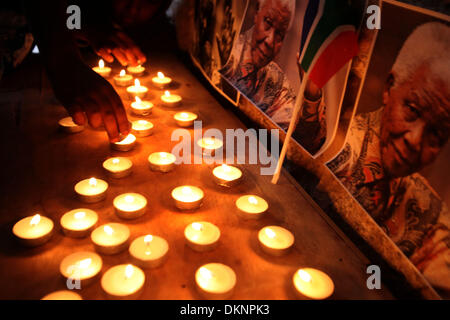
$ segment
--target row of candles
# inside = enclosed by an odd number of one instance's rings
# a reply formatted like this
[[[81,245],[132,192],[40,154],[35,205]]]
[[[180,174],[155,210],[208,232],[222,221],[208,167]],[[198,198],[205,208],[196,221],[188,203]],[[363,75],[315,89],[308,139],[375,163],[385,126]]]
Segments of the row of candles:
[[[150,234],[136,238],[129,246],[130,232],[128,226],[118,223],[110,223],[97,227],[98,215],[94,210],[82,208],[69,211],[60,218],[61,229],[66,236],[75,237],[85,237],[89,235],[97,252],[106,255],[116,254],[128,249],[133,264],[119,265],[111,268],[102,275],[101,287],[110,298],[136,298],[142,290],[145,282],[145,275],[141,268],[153,268],[161,266],[165,261],[169,248],[168,242],[163,238]],[[236,284],[236,275],[233,269],[221,263],[209,263],[199,268],[195,274],[197,288],[204,297],[214,299],[225,299],[231,295]],[[334,284],[330,277],[320,270],[309,268],[303,268],[296,271],[292,280],[297,293],[303,298],[324,299],[330,296],[334,290]],[[102,269],[102,258],[94,252],[77,252],[66,257],[60,264],[60,273],[67,278],[78,278],[84,285],[95,279]],[[28,246],[41,245],[49,240],[54,228],[53,220],[38,214],[22,219],[13,226],[13,234],[24,244]],[[213,250],[217,245],[221,235],[220,229],[210,222],[200,221],[189,224],[184,231],[185,242],[193,250],[200,252]],[[274,256],[279,256],[287,253],[294,243],[294,235],[288,230],[279,226],[266,226],[258,232],[259,244],[263,251]],[[114,198],[113,203],[116,215],[123,219],[136,219],[146,213],[147,199],[143,195],[135,193],[125,193]],[[180,210],[194,210],[201,207],[205,193],[200,187],[186,185],[174,188],[171,193],[175,206]],[[104,200],[108,189],[108,183],[102,179],[90,178],[78,182],[74,188],[79,199],[87,204]],[[268,210],[268,203],[262,198],[255,195],[243,195],[236,200],[237,215],[245,219],[260,219]],[[153,106],[152,102],[139,100],[145,97],[148,90],[136,78],[134,86],[127,87],[127,92],[135,97],[136,101],[131,104],[131,110],[136,115],[149,115]],[[228,187],[238,184],[242,177],[242,171],[238,168],[224,164],[214,168],[212,174],[217,184]],[[131,174],[133,163],[126,157],[115,157],[103,161],[103,167],[111,178],[123,178]],[[148,158],[150,170],[166,173],[174,170],[176,158],[173,154],[165,152],[154,152]],[[138,136],[146,136],[150,134],[154,125],[145,120],[137,120],[132,127],[134,133]],[[135,135],[131,134],[122,141],[111,144],[112,148],[119,151],[128,151],[132,149],[136,140]],[[211,152],[223,146],[222,141],[214,138],[205,138],[196,142],[206,151]],[[194,113],[182,112],[175,119],[180,126],[188,127],[197,117]],[[173,81],[160,72],[151,80],[158,89],[165,89]],[[164,105],[179,106],[182,100],[180,96],[170,94],[167,90],[161,98]],[[62,291],[50,294],[43,299],[78,299],[78,295],[73,292]],[[70,117],[60,120],[59,125],[68,132],[77,132],[81,130]],[[132,83],[133,78],[122,70],[114,79],[115,85],[126,86]],[[111,68],[105,67],[102,60],[93,70],[105,77],[110,76]],[[146,69],[141,66],[126,69],[133,75],[141,76]]]

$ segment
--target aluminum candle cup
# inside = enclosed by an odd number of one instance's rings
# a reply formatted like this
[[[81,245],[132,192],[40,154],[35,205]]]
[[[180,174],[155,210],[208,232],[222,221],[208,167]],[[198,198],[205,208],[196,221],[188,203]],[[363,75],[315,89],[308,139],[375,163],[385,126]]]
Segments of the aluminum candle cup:
[[[303,299],[307,299],[318,300],[326,299],[332,295],[334,291],[334,284],[332,280],[328,275],[321,271],[316,269],[310,268],[303,268],[297,270],[294,275],[292,281],[297,294],[299,298]]]
[[[127,226],[117,223],[111,223],[97,227],[91,234],[91,239],[93,243],[95,248],[98,252],[103,254],[108,255],[116,254],[126,249],[128,245],[128,241],[130,234],[129,228]]]
[[[69,279],[75,281],[79,280],[82,287],[91,284],[96,278],[102,268],[102,261],[101,257],[97,254],[93,252],[77,252],[68,256],[63,259],[60,265],[60,272],[64,278]]]
[[[79,182],[75,185],[75,191],[81,201],[87,203],[93,203],[98,202],[104,200],[106,196],[106,192],[108,188],[108,183],[104,180],[93,178],[89,178],[91,179],[86,179]]]
[[[155,87],[159,89],[164,89],[168,87],[172,81],[173,80],[169,77],[166,77],[162,72],[158,72],[156,77],[154,77],[152,78],[152,82]]]
[[[158,152],[150,154],[150,155],[148,159],[150,165],[150,169],[153,171],[157,171],[165,173],[169,172],[173,170],[175,166],[176,157],[173,154],[165,152]]]
[[[143,101],[137,96],[136,95],[135,100],[135,101],[131,103],[131,110],[134,115],[141,116],[146,116],[151,114],[153,106],[153,103],[152,103],[148,101]]]
[[[132,161],[124,157],[113,157],[115,158],[110,158],[104,161],[103,163],[103,167],[108,173],[111,178],[122,178],[127,176],[131,174],[132,170],[132,165],[133,167]]]
[[[198,117],[195,113],[189,112],[184,111],[184,112],[175,113],[174,118],[178,126],[183,127],[189,127],[193,126],[194,122]]]
[[[172,197],[174,200],[176,207],[181,210],[191,210],[199,208],[202,204],[202,201],[204,196],[204,192],[200,188],[193,186],[181,186],[172,190]]]
[[[51,237],[53,232],[54,226],[53,221],[46,217],[36,214],[36,215],[27,217],[22,219],[16,223],[13,227],[12,231],[14,235],[22,244],[26,246],[33,247],[41,245],[47,242]]]
[[[64,118],[60,119],[58,123],[61,129],[62,130],[67,133],[76,133],[80,132],[84,130],[84,126],[75,124],[72,117],[66,117]]]
[[[116,300],[117,299],[129,299],[133,300],[138,298],[142,292],[145,281],[145,273],[139,268],[130,264],[126,265],[124,264],[115,266],[106,271],[102,277],[101,282],[101,286],[108,298]]]
[[[160,237],[152,235],[147,235],[139,237],[132,242],[129,248],[129,252],[132,258],[133,263],[143,268],[156,268],[160,266],[165,262],[169,248],[169,246],[166,240]]]
[[[82,297],[78,294],[74,292],[72,291],[74,290],[59,290],[61,291],[56,291],[48,294],[42,298],[40,299],[43,300],[82,300]]]
[[[213,169],[213,172],[214,178],[217,184],[222,185],[220,186],[231,187],[236,185],[241,181],[242,175],[242,171],[239,169],[235,167],[226,165],[227,164],[222,164],[221,166],[217,166],[217,167]]]
[[[137,193],[125,193],[118,196],[114,199],[113,204],[116,213],[120,218],[125,219],[135,219],[141,216],[145,213],[147,204],[147,200],[144,196]]]
[[[101,59],[100,58],[98,66],[92,68],[94,71],[103,77],[109,77],[109,76],[111,72],[111,68],[109,67],[105,67],[104,61]]]
[[[268,203],[262,198],[255,195],[246,195],[237,199],[236,204],[237,210],[239,216],[245,219],[259,219],[265,214],[268,209]]]
[[[119,86],[123,87],[132,85],[133,81],[133,79],[132,75],[126,74],[125,70],[121,70],[120,73],[113,78],[116,85]]]
[[[223,147],[223,141],[219,139],[212,137],[207,137],[201,139],[197,141],[197,145],[199,145],[202,149],[202,151],[203,155],[207,155],[214,156],[216,151],[221,148]]]
[[[220,229],[212,223],[206,222],[195,222],[190,224],[186,227],[184,232],[185,236],[186,244],[195,251],[202,252],[213,250],[217,246],[220,236]]]
[[[286,254],[294,244],[294,237],[292,233],[288,230],[284,228],[277,226],[268,226],[261,229],[258,234],[258,239],[261,247],[263,251],[271,255],[276,256],[280,256]]]
[[[181,96],[175,94],[171,94],[169,91],[165,91],[165,93],[161,96],[161,100],[162,104],[163,105],[167,107],[177,107],[181,105],[182,101],[182,100]]]
[[[141,85],[139,80],[137,79],[135,79],[134,84],[133,86],[129,86],[127,89],[130,99],[135,99],[136,96],[142,99],[144,99],[146,96],[148,92],[148,88],[144,86]]]
[[[142,76],[143,75],[145,71],[145,67],[144,67],[140,65],[136,66],[131,66],[127,67],[127,72],[136,77]]]
[[[98,216],[96,212],[89,209],[82,208],[78,209],[75,209],[68,212],[63,215],[60,220],[60,223],[63,233],[67,236],[76,238],[87,237],[94,228],[98,220]]]
[[[122,140],[118,142],[112,143],[110,143],[112,149],[118,151],[125,152],[129,151],[134,148],[134,147],[136,143],[136,137],[132,134],[130,133],[129,135]]]
[[[135,120],[137,121],[132,121],[132,131],[136,136],[141,137],[145,137],[151,135],[153,132],[154,125],[150,122],[146,120]]]
[[[234,290],[236,283],[236,275],[232,268],[220,263],[208,263],[197,269],[195,276],[196,286],[200,294],[207,299],[224,300],[230,297]]]

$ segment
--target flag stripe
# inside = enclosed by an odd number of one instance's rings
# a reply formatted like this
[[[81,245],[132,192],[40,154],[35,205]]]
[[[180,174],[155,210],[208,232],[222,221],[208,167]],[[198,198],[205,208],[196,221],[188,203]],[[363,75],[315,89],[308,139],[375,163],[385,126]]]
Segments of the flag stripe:
[[[302,61],[311,41],[314,31],[322,16],[325,3],[326,0],[310,0],[308,4],[308,6],[307,11],[310,6],[314,6],[317,2],[317,8],[316,15],[313,20],[313,22],[311,26],[307,27],[308,31],[307,37],[305,34],[306,39],[304,44],[301,48],[302,50],[301,55],[299,60]]]
[[[301,47],[301,53],[305,47],[305,43],[306,43],[311,30],[317,23],[320,18],[320,15],[317,15],[319,8],[320,0],[310,0],[307,7],[304,17],[301,42],[300,49]]]

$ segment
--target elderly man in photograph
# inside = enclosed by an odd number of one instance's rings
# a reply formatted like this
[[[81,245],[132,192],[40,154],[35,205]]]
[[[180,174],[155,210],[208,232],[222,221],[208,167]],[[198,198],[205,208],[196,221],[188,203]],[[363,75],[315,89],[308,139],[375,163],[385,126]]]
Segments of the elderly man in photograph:
[[[449,138],[450,124],[450,27],[437,22],[430,22],[417,27],[409,36],[403,45],[388,76],[382,99],[383,105],[375,111],[357,115],[353,121],[343,149],[338,156],[327,165],[350,192],[434,286],[450,291],[450,216],[446,205],[423,177],[417,172],[433,162]],[[316,91],[308,94],[320,97],[320,93]]]

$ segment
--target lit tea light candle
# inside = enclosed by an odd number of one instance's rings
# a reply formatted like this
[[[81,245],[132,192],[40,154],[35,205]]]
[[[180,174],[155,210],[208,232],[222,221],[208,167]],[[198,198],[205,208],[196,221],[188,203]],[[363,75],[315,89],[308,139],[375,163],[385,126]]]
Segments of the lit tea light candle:
[[[145,274],[139,267],[129,264],[121,264],[123,265],[118,265],[111,268],[104,273],[101,280],[101,286],[108,298],[116,300],[117,299],[128,299],[133,300],[139,297],[142,291],[145,281]]]
[[[104,180],[93,178],[89,178],[91,179],[86,179],[79,182],[75,185],[75,191],[81,201],[87,203],[93,203],[98,202],[104,200],[106,196],[106,192],[108,188],[108,183]]]
[[[213,169],[213,173],[216,183],[223,186],[230,187],[235,185],[238,184],[241,179],[242,175],[242,171],[239,169],[235,167],[224,164],[223,164]]]
[[[165,173],[173,170],[175,166],[176,157],[173,154],[165,152],[157,152],[150,154],[150,155],[148,159],[150,166],[151,170],[153,171],[157,171]]]
[[[109,76],[111,72],[111,68],[110,67],[106,67],[104,62],[103,59],[100,59],[98,65],[99,66],[93,67],[93,70],[103,77],[107,77]]]
[[[146,97],[148,90],[148,88],[144,86],[141,85],[139,79],[135,79],[134,84],[134,85],[128,87],[127,90],[128,93],[131,99],[134,99],[136,96],[142,99]]]
[[[238,215],[245,219],[257,219],[261,218],[264,213],[268,210],[268,203],[262,198],[255,195],[246,195],[237,199],[236,204],[238,211]]]
[[[121,218],[126,219],[136,219],[144,214],[146,210],[147,202],[146,198],[142,195],[137,193],[125,193],[116,197],[113,201],[113,205],[115,209],[116,214]]]
[[[199,208],[201,206],[204,195],[204,192],[200,188],[193,186],[181,186],[176,188],[172,192],[172,198],[174,199],[176,207],[181,210],[190,210]]]
[[[121,70],[120,73],[113,78],[116,85],[119,86],[126,87],[124,86],[129,86],[133,83],[133,79],[132,75],[126,74],[125,70]]]
[[[24,218],[17,222],[13,227],[12,231],[16,238],[24,245],[32,247],[41,245],[47,242],[51,237],[53,231],[54,225],[52,220],[44,216],[37,214],[36,215]]]
[[[160,89],[164,89],[168,87],[172,81],[173,80],[169,77],[165,76],[162,72],[158,72],[156,77],[154,77],[152,78],[152,82],[154,86]]]
[[[175,94],[171,94],[169,91],[165,91],[165,92],[161,97],[162,104],[167,107],[177,107],[181,105],[182,101],[182,100],[181,96]]]
[[[126,249],[128,244],[128,241],[130,234],[129,228],[127,226],[117,223],[110,223],[96,228],[91,234],[91,239],[93,243],[96,250],[101,253],[109,255],[116,254]]]
[[[139,65],[137,66],[129,66],[127,67],[127,71],[134,76],[138,77],[143,75],[145,71],[145,67],[141,66],[143,65]]]
[[[217,246],[220,236],[220,229],[212,223],[206,222],[195,222],[190,224],[186,227],[184,232],[187,245],[194,250],[199,252],[203,252],[213,250]]]
[[[216,150],[220,149],[223,145],[223,141],[219,139],[212,137],[207,137],[201,139],[197,141],[197,145],[199,145],[202,149],[202,153],[205,155],[209,155],[214,156]]]
[[[152,103],[148,101],[143,101],[137,96],[136,95],[135,100],[135,101],[131,103],[131,109],[133,114],[140,116],[146,116],[151,114],[153,106],[153,103]]]
[[[74,281],[79,280],[82,287],[90,284],[96,277],[102,269],[102,261],[101,257],[97,254],[93,252],[76,252],[64,258],[60,264],[60,272],[65,279],[70,279]]]
[[[184,111],[186,112],[180,112],[175,114],[174,117],[175,120],[178,126],[183,127],[188,127],[193,126],[194,122],[198,117],[195,113]]]
[[[42,298],[40,299],[43,300],[82,300],[82,297],[78,294],[72,290],[60,290],[48,294]]]
[[[64,132],[69,133],[75,133],[80,132],[84,130],[84,126],[75,124],[72,117],[66,117],[64,118],[60,119],[58,123],[60,127]]]
[[[334,284],[331,278],[325,273],[319,270],[312,268],[303,268],[296,271],[293,277],[293,283],[297,293],[300,298],[306,298],[310,299],[319,300],[325,299],[329,297],[333,294],[334,290]]]
[[[201,295],[208,299],[223,300],[229,298],[232,294],[236,284],[236,275],[232,268],[223,264],[217,263],[211,263],[201,266],[196,272],[195,277],[197,288]]]
[[[151,135],[153,132],[154,125],[149,121],[145,120],[135,120],[137,121],[132,121],[132,130],[135,135],[139,137],[145,137]]]
[[[136,136],[130,133],[125,138],[118,142],[110,143],[112,149],[117,151],[121,151],[124,152],[129,151],[134,148],[134,147],[136,143]]]
[[[98,220],[98,216],[96,212],[89,209],[81,208],[79,209],[75,209],[68,212],[63,215],[60,220],[60,224],[63,232],[66,236],[78,238],[88,236],[95,226]]]
[[[104,161],[103,163],[103,167],[108,173],[110,177],[115,178],[122,178],[127,176],[131,174],[132,170],[132,165],[133,167],[132,161],[124,157],[113,157],[115,158],[110,158]]]
[[[155,268],[161,266],[165,262],[169,248],[169,246],[166,240],[160,237],[152,235],[148,235],[139,237],[132,242],[129,248],[129,252],[135,264],[143,268]]]
[[[269,226],[261,229],[258,234],[258,237],[261,248],[268,254],[276,256],[280,256],[288,252],[294,243],[294,235],[288,230],[284,228],[277,226]]]

